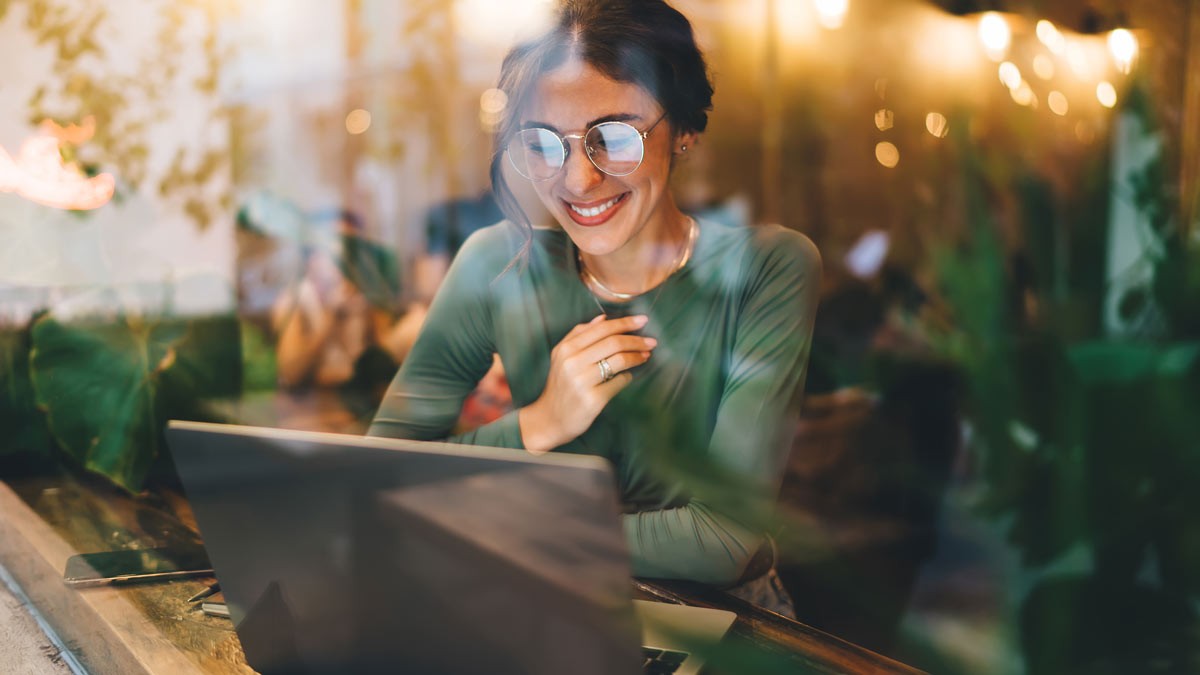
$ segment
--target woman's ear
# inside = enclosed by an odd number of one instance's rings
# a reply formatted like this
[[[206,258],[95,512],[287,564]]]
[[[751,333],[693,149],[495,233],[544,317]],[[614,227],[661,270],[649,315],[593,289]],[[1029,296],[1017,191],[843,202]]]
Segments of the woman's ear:
[[[686,132],[675,135],[674,146],[672,149],[672,154],[677,157],[686,154],[695,144],[699,135],[695,132]]]

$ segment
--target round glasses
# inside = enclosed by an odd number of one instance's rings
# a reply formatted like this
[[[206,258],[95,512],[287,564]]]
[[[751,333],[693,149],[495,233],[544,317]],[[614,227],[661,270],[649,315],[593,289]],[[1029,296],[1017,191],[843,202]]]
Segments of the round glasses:
[[[606,174],[619,177],[631,174],[639,168],[644,158],[644,140],[665,117],[665,113],[643,132],[624,122],[605,122],[592,126],[583,134],[561,135],[546,128],[530,128],[519,130],[508,143],[505,151],[514,169],[526,179],[537,182],[551,179],[561,171],[570,152],[569,139],[581,139],[588,158],[597,169]]]

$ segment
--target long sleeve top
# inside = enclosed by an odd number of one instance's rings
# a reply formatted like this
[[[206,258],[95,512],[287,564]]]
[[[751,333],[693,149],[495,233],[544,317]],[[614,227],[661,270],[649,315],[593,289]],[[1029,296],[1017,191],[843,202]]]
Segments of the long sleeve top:
[[[650,322],[639,332],[659,340],[649,362],[633,370],[634,380],[612,400],[584,434],[554,451],[599,455],[612,461],[624,509],[623,522],[635,576],[688,579],[719,585],[734,584],[761,543],[793,437],[809,351],[821,275],[820,256],[809,238],[778,226],[732,227],[702,220],[693,253],[686,265],[657,287],[623,304],[602,303],[608,317],[647,313]],[[535,230],[527,258],[510,267],[525,239],[518,227],[506,221],[478,231],[463,245],[431,306],[421,334],[388,391],[368,434],[523,449],[516,411],[538,399],[548,377],[551,350],[575,326],[600,314],[600,304],[580,279],[575,246],[562,230]],[[499,354],[511,387],[514,411],[489,424],[457,436],[450,435],[465,398],[491,365],[493,352]]]

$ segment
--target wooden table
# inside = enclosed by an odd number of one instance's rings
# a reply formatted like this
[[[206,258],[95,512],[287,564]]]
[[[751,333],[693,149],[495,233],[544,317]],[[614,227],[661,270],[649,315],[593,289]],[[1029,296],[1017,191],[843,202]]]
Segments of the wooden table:
[[[0,562],[86,670],[96,673],[178,673],[251,674],[230,621],[206,615],[185,600],[205,587],[212,579],[194,579],[133,586],[78,589],[66,586],[61,579],[66,560],[77,552],[180,544],[194,540],[196,531],[186,502],[179,497],[154,495],[131,498],[101,483],[63,476],[0,482]],[[731,662],[728,672],[746,672],[740,665],[751,662],[794,665],[797,673],[916,673],[912,668],[701,585],[682,582],[637,581],[636,594],[644,598],[731,610],[740,615],[724,642]]]

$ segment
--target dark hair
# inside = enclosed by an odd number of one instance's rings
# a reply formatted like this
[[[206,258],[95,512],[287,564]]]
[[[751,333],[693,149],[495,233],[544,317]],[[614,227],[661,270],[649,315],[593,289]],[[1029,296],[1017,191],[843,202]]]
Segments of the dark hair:
[[[508,218],[529,231],[531,224],[503,177],[504,148],[519,124],[521,112],[539,78],[574,56],[616,81],[638,84],[654,97],[665,110],[666,120],[674,132],[701,132],[705,130],[712,105],[713,90],[704,59],[695,41],[691,25],[682,14],[662,0],[562,0],[555,25],[542,36],[514,47],[503,60],[498,87],[507,95],[508,103],[496,132],[491,167],[491,179],[497,202]]]

